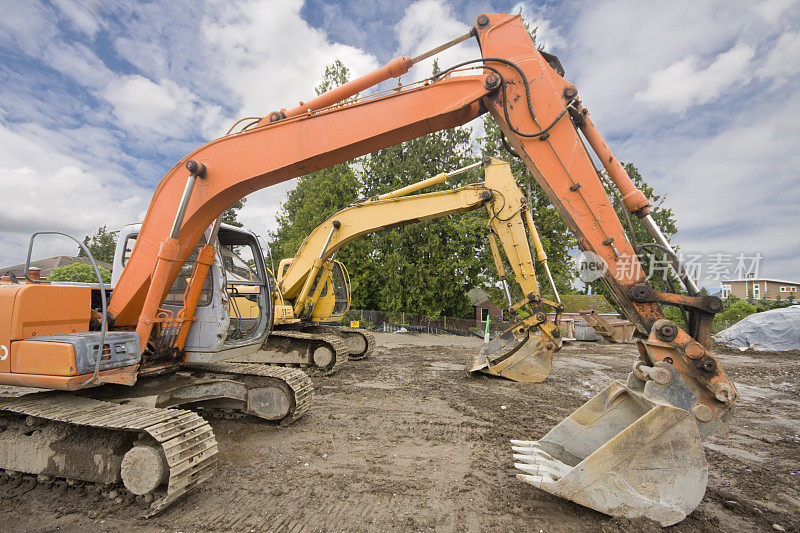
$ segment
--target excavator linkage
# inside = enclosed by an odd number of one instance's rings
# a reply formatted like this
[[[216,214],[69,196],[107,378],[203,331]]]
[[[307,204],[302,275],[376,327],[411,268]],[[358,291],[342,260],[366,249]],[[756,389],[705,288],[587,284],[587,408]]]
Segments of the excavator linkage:
[[[467,364],[467,371],[471,373],[480,372],[505,378],[514,381],[532,383],[541,383],[549,376],[552,366],[552,357],[555,346],[542,339],[541,335],[537,331],[515,324],[484,346],[477,355],[471,357]]]

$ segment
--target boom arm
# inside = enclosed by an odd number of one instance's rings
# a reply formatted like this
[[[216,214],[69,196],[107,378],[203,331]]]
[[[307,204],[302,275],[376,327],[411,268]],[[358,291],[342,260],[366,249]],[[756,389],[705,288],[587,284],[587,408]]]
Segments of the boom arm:
[[[280,272],[277,288],[283,298],[294,300],[295,315],[307,314],[315,303],[310,293],[326,262],[336,254],[341,247],[363,235],[422,221],[474,210],[485,206],[489,214],[490,243],[497,268],[502,279],[505,275],[495,239],[499,239],[511,266],[516,280],[525,295],[539,296],[533,257],[525,227],[527,211],[524,194],[515,182],[507,163],[488,157],[485,181],[456,189],[408,196],[404,194],[444,180],[448,175],[442,174],[406,188],[355,204],[339,211],[318,225],[303,242],[286,270]]]
[[[157,301],[162,302],[181,267],[204,232],[221,212],[237,200],[256,190],[410,139],[468,122],[481,114],[480,99],[487,91],[480,76],[454,78],[376,99],[284,120],[217,139],[199,148],[171,169],[159,185],[152,199],[133,252],[117,284],[109,306],[115,325],[136,325],[151,283],[156,283]],[[205,165],[206,175],[197,182],[188,204],[178,238],[169,242],[169,231],[186,182],[185,164],[189,159]],[[158,262],[160,246],[168,241],[171,245],[168,250],[162,250],[163,261],[171,264],[161,280],[152,276]]]
[[[634,185],[620,163],[613,155],[578,99],[577,89],[552,68],[544,54],[531,54],[530,44],[520,37],[524,28],[520,22],[498,15],[489,15],[482,28],[480,17],[476,25],[485,63],[490,63],[503,90],[492,93],[483,102],[511,144],[576,236],[580,248],[598,254],[607,264],[607,274],[603,278],[627,316],[648,339],[641,344],[644,359],[648,364],[663,363],[674,365],[699,401],[719,414],[726,412],[739,395],[716,359],[708,351],[710,324],[721,303],[717,300],[657,293],[649,284],[635,250],[629,242],[578,131],[582,133],[621,193],[626,208],[649,224],[649,201]],[[659,302],[679,303],[701,318],[691,336],[663,316]],[[557,119],[564,110],[568,110],[571,121]],[[504,58],[514,58],[513,64]],[[499,58],[495,63],[488,58]]]

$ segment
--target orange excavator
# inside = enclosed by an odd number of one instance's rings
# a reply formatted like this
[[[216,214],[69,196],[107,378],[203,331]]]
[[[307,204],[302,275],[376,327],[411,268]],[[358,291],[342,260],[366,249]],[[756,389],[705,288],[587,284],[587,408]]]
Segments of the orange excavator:
[[[106,288],[39,283],[31,275],[26,283],[0,283],[0,384],[53,389],[47,392],[1,399],[0,465],[11,484],[67,478],[71,483],[118,484],[160,510],[208,476],[217,450],[212,429],[196,413],[173,407],[237,411],[287,421],[303,409],[303,373],[278,374],[270,367],[225,362],[188,364],[184,344],[215,255],[221,212],[235,201],[256,190],[431,132],[462,125],[488,112],[576,236],[580,249],[595,253],[608,267],[604,280],[637,331],[639,358],[625,384],[616,382],[577,410],[541,439],[514,441],[521,479],[541,489],[612,515],[652,518],[665,525],[680,521],[700,503],[706,489],[708,468],[701,441],[721,428],[739,394],[708,347],[713,317],[722,307],[719,299],[700,295],[651,217],[649,199],[636,188],[599,133],[556,57],[536,50],[519,16],[483,13],[469,33],[415,58],[401,57],[375,71],[291,109],[275,111],[198,148],[173,167],[158,185],[129,259],[106,305]],[[659,245],[671,256],[689,294],[667,294],[651,287],[601,182],[584,138],[618,189],[626,208],[647,226]],[[478,40],[482,57],[458,64],[415,86],[352,98],[384,81],[405,74],[415,63],[472,37]],[[177,312],[164,302],[191,254],[196,259]],[[680,306],[690,315],[686,332],[664,317],[660,304]]]

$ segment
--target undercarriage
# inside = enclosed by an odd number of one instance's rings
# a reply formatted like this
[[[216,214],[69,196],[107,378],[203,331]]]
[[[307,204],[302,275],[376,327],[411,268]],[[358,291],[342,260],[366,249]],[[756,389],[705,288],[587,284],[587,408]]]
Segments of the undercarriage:
[[[272,365],[284,365],[316,370],[326,374],[334,373],[346,360],[360,360],[368,356],[374,348],[374,336],[366,330],[353,328],[319,325],[306,325],[298,326],[293,325],[277,328],[271,331],[268,337],[259,350],[248,355],[237,357],[234,361],[242,363],[266,363]]]
[[[111,385],[87,390],[83,395],[65,392],[43,392],[0,400],[0,468],[5,470],[0,482],[8,495],[24,492],[41,483],[85,488],[96,493],[137,502],[148,508],[148,516],[156,514],[193,489],[213,473],[218,445],[211,426],[201,415],[220,416],[246,416],[286,425],[301,417],[310,407],[314,395],[312,381],[300,370],[253,364],[219,363],[187,365],[181,372],[142,380],[133,387]]]

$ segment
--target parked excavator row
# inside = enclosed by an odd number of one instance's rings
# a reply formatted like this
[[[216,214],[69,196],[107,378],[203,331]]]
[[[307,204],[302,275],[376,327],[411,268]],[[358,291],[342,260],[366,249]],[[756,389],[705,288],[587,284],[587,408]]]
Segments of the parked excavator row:
[[[259,189],[432,132],[462,125],[488,112],[576,236],[580,248],[598,254],[609,268],[603,280],[637,330],[640,358],[625,384],[616,383],[583,406],[541,439],[515,442],[522,479],[544,490],[612,515],[651,517],[665,525],[679,521],[699,504],[705,491],[708,469],[701,442],[719,429],[739,395],[708,348],[713,317],[721,308],[719,299],[700,295],[674,258],[689,295],[658,292],[648,282],[582,140],[581,133],[620,192],[626,208],[647,226],[660,246],[672,250],[651,217],[649,200],[636,188],[602,138],[556,57],[536,50],[519,16],[483,13],[469,33],[416,58],[400,57],[379,69],[288,110],[278,110],[195,150],[172,168],[157,187],[131,253],[107,304],[105,287],[73,286],[43,283],[0,283],[0,384],[54,389],[1,401],[0,468],[30,476],[117,485],[151,502],[155,513],[207,477],[213,468],[217,445],[211,427],[195,413],[174,407],[236,410],[263,418],[289,422],[307,410],[313,388],[299,369],[227,362],[193,363],[185,346],[191,329],[198,329],[196,360],[235,357],[258,350],[269,330],[268,316],[259,317],[251,335],[229,335],[230,314],[224,311],[225,291],[212,287],[207,296],[219,322],[198,321],[197,309],[219,245],[220,214],[235,201]],[[482,57],[455,65],[412,87],[355,97],[384,81],[405,74],[416,63],[472,37],[478,40]],[[167,302],[171,288],[196,249],[196,258],[182,298]],[[689,316],[687,332],[665,318],[660,304],[683,306]],[[272,296],[263,279],[245,284],[260,289],[254,298],[262,303]],[[617,275],[624,260],[626,277]]]
[[[519,312],[525,317],[500,334],[467,364],[471,372],[480,371],[522,382],[541,382],[550,374],[553,353],[561,344],[559,317],[564,308],[559,303],[541,299],[528,235],[535,245],[537,259],[547,272],[554,294],[558,295],[547,266],[547,258],[523,193],[516,183],[508,163],[488,157],[484,161],[447,173],[440,174],[400,189],[357,202],[335,213],[316,227],[303,242],[293,258],[282,259],[279,266],[276,295],[280,295],[287,312],[302,316],[331,316],[332,294],[345,294],[345,287],[337,283],[337,271],[347,271],[334,257],[343,246],[364,235],[423,221],[484,208],[488,211],[487,236],[493,259],[507,299],[509,313]],[[485,165],[485,179],[481,182],[455,189],[419,194],[412,193],[445,181],[450,177],[475,168]],[[514,303],[507,283],[505,270],[498,246],[499,240],[524,299]],[[545,305],[555,310],[555,322],[548,320]],[[258,358],[261,351],[251,355]]]
[[[537,258],[549,274],[546,255],[527,207],[524,194],[515,182],[507,163],[489,159],[450,173],[443,173],[410,186],[359,202],[334,214],[315,228],[304,241],[294,257],[280,260],[275,284],[263,262],[254,258],[264,256],[255,234],[243,229],[222,224],[218,233],[219,251],[207,277],[195,315],[197,325],[190,329],[185,345],[189,361],[210,362],[228,359],[232,361],[310,367],[330,373],[345,358],[363,358],[374,346],[374,337],[369,332],[336,324],[349,309],[351,298],[347,268],[334,257],[342,246],[365,234],[486,207],[489,217],[487,235],[492,254],[512,314],[521,309],[525,318],[502,333],[468,364],[470,371],[481,371],[517,381],[541,382],[550,374],[553,353],[561,344],[558,320],[563,307],[540,297],[527,230],[536,248]],[[199,335],[238,340],[260,335],[259,318],[264,315],[273,317],[274,326],[259,349],[231,357],[225,350],[206,350],[209,340]],[[457,189],[424,194],[410,194],[486,164],[486,181]],[[136,241],[141,224],[132,224],[120,230],[113,268],[112,287],[118,280]],[[195,263],[191,255],[167,296],[165,306],[179,305]],[[514,272],[514,277],[525,298],[513,303],[497,243],[498,239]],[[211,304],[212,286],[214,293],[224,294],[222,307]],[[550,305],[556,312],[556,323],[547,320],[544,305]],[[272,291],[273,298],[260,302],[259,295],[264,290]],[[273,301],[272,309],[263,307]]]

